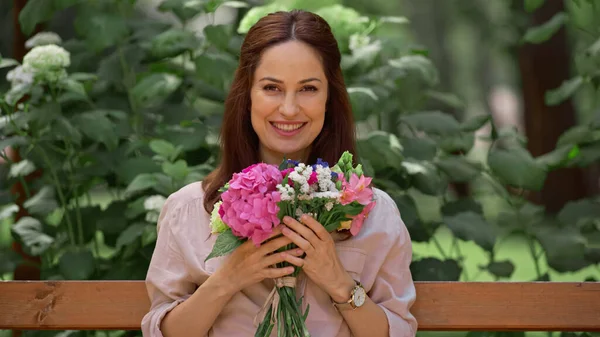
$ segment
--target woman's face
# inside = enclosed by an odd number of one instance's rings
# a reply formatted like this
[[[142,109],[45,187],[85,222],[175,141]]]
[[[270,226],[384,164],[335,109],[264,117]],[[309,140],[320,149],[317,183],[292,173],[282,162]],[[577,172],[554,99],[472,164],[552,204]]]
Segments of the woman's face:
[[[299,41],[290,41],[268,48],[263,54],[254,75],[251,91],[251,123],[259,139],[261,160],[267,163],[279,165],[284,156],[288,159],[305,160],[311,145],[323,128],[328,91],[328,84],[319,55],[309,46]]]

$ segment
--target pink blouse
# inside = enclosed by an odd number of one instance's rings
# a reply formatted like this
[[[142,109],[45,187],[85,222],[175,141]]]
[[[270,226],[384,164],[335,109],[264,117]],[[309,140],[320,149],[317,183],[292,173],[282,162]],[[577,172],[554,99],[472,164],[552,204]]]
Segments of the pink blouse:
[[[176,306],[191,296],[197,287],[205,281],[219,266],[226,257],[216,258],[203,262],[211,250],[217,235],[210,236],[210,215],[203,209],[203,192],[200,181],[188,185],[169,196],[161,212],[157,225],[158,237],[146,279],[146,285],[152,307],[140,323],[144,337],[162,337],[160,326],[165,315]],[[416,336],[417,322],[409,310],[417,297],[409,268],[412,256],[411,240],[394,201],[389,195],[375,188],[376,205],[357,236],[335,244],[341,261],[351,276],[362,283],[371,299],[383,309],[388,319],[390,337]],[[206,337],[222,337],[253,336],[256,329],[254,318],[274,286],[273,280],[265,280],[234,295],[222,311]],[[306,323],[311,335],[317,337],[351,337],[352,333],[341,315],[331,303],[329,296],[301,273],[298,280],[297,292],[304,297],[303,305],[310,304],[309,314]]]

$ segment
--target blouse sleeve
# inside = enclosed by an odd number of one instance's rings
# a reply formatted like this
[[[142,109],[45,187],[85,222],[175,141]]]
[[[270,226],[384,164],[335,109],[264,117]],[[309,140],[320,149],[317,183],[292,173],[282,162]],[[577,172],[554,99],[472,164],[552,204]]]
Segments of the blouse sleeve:
[[[144,337],[162,337],[161,324],[166,314],[191,296],[197,288],[186,262],[181,246],[176,237],[173,227],[180,227],[194,220],[190,213],[189,205],[179,205],[173,200],[175,196],[170,196],[165,203],[160,213],[157,225],[157,239],[145,281],[147,291],[150,301],[150,308],[148,312],[143,318],[141,324],[142,333]]]
[[[389,237],[388,251],[375,279],[374,283],[369,294],[370,298],[384,310],[388,320],[390,337],[401,337],[416,336],[418,322],[410,310],[416,298],[416,291],[410,270],[410,265],[412,258],[412,243],[407,229],[401,218],[396,204],[389,196],[385,195],[380,202],[386,205],[379,220],[386,222],[386,228],[389,228]]]

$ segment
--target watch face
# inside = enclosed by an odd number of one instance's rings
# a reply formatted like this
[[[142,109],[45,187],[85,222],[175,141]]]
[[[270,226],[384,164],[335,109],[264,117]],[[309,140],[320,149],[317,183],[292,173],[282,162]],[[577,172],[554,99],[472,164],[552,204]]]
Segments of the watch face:
[[[354,304],[358,307],[362,306],[364,304],[366,297],[365,290],[361,287],[357,287],[354,296]]]

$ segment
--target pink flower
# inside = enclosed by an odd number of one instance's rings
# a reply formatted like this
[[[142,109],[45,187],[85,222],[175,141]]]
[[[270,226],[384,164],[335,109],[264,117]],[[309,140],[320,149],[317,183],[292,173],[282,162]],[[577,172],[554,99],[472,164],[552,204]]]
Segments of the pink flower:
[[[280,200],[280,194],[276,190],[276,185],[280,183],[282,179],[280,171],[274,166],[261,163],[253,165],[234,175],[230,182],[228,190],[221,195],[223,202],[219,210],[222,220],[231,228],[234,235],[252,240],[256,246],[271,235],[275,226],[279,225],[280,221],[277,216],[279,209],[277,204]]]
[[[355,236],[359,233],[364,221],[368,216],[371,211],[374,207],[375,205],[375,201],[371,201],[365,208],[363,208],[362,212],[354,217],[352,221],[350,231],[353,236]]]
[[[307,182],[310,185],[312,185],[318,182],[317,174],[316,171],[313,171],[310,176]]]
[[[342,183],[342,187],[341,204],[346,205],[356,201],[362,205],[366,205],[370,203],[372,199],[373,193],[372,189],[369,186],[371,182],[372,178],[366,177],[363,175],[359,178],[354,172],[350,178],[350,182],[343,180]]]
[[[288,168],[281,171],[282,178],[286,178],[284,177],[286,176],[290,173],[294,171],[294,168]]]

